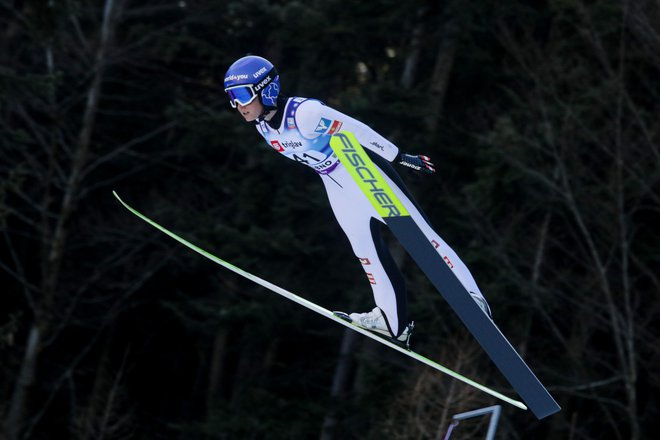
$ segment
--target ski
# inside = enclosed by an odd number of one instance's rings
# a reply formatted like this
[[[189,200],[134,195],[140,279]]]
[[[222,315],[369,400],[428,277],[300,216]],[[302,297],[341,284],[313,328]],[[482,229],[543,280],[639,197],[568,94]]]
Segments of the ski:
[[[380,173],[354,135],[350,132],[342,131],[332,136],[330,145],[342,164],[346,167],[356,183],[378,212],[394,235],[444,298],[485,351],[537,418],[541,419],[560,410],[559,406],[507,339],[489,317],[483,312],[424,235],[411,216]]]
[[[526,405],[520,402],[470,379],[428,358],[413,351],[404,348],[391,341],[342,319],[329,310],[246,271],[206,251],[167,229],[141,213],[122,200],[114,190],[113,196],[130,212],[142,220],[201,255],[233,272],[246,278],[300,305],[378,342],[424,364],[505,402],[526,411]]]

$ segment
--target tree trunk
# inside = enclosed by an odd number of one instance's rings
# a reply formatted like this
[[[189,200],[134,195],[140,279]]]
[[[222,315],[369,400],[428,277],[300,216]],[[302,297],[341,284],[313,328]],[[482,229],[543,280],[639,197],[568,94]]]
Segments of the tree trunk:
[[[227,348],[228,334],[228,329],[225,327],[221,327],[216,333],[214,337],[208,381],[209,381],[208,389],[206,395],[206,408],[209,415],[213,406],[213,399],[222,392],[222,378],[224,371],[223,365],[225,358],[225,353]]]
[[[47,228],[43,232],[43,242],[48,244],[42,266],[42,294],[35,305],[34,320],[28,338],[26,350],[9,408],[5,426],[9,440],[17,440],[24,424],[26,405],[29,396],[29,387],[33,382],[37,370],[39,350],[44,338],[48,333],[53,315],[55,295],[60,274],[61,263],[63,259],[70,219],[76,208],[76,197],[79,189],[81,177],[86,164],[97,111],[101,86],[106,63],[106,56],[114,24],[114,0],[106,0],[99,44],[95,57],[95,72],[87,93],[87,99],[77,145],[73,157],[60,208],[56,215],[57,219],[52,236]]]
[[[330,396],[333,403],[333,407],[325,417],[322,426],[320,440],[331,440],[336,438],[335,428],[337,424],[337,418],[336,411],[334,406],[346,392],[348,387],[349,381],[353,374],[354,368],[353,355],[357,341],[357,333],[346,328],[343,335],[340,350],[339,358],[334,373]]]
[[[47,309],[52,301],[52,296],[57,286],[57,282],[68,231],[68,223],[77,206],[77,194],[79,189],[84,168],[87,163],[91,140],[97,113],[102,81],[106,66],[106,57],[114,26],[114,0],[106,0],[99,44],[95,56],[94,75],[88,91],[77,148],[72,159],[71,168],[65,188],[57,222],[52,237],[46,237],[50,246],[44,266],[44,287]]]
[[[458,39],[461,28],[458,17],[454,12],[449,12],[453,15],[446,22],[441,36],[429,88],[430,92],[428,107],[429,110],[426,119],[426,125],[430,133],[435,133],[437,129],[439,117],[440,117],[449,80],[453,65],[458,44]]]
[[[35,374],[42,336],[41,331],[36,324],[33,324],[30,330],[27,341],[25,353],[16,385],[10,404],[10,408],[5,423],[5,431],[8,440],[18,440],[23,427],[26,403],[30,388],[34,381]]]
[[[401,80],[401,85],[404,89],[408,90],[412,88],[415,81],[416,75],[425,29],[423,18],[426,13],[428,8],[424,6],[417,10],[416,19],[413,24],[413,28],[411,34],[411,39],[408,52],[404,64]]]

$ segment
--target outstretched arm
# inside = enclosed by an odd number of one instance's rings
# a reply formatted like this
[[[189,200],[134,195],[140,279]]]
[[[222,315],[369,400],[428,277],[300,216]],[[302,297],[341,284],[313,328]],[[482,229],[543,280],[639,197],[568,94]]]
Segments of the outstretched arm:
[[[428,156],[408,154],[401,152],[399,148],[367,125],[328,106],[316,100],[308,100],[301,104],[298,115],[303,115],[304,121],[298,121],[299,125],[304,130],[306,126],[310,136],[318,135],[318,126],[328,126],[326,133],[331,134],[344,130],[353,133],[363,147],[372,151],[389,161],[426,173],[432,173],[436,171]]]

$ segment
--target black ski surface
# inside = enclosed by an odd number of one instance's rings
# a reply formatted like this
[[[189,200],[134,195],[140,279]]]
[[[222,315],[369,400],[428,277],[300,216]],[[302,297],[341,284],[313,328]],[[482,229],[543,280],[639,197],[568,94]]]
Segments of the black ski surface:
[[[365,195],[372,203],[394,235],[444,298],[536,417],[541,419],[559,411],[561,408],[495,324],[480,308],[437,252],[433,245],[425,236],[396,196],[353,134],[343,131],[333,135],[330,143],[332,148]]]

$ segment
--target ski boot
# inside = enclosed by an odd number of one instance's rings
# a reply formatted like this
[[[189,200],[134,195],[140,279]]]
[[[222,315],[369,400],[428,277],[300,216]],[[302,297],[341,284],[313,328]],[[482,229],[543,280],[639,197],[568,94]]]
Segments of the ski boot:
[[[337,316],[361,328],[368,330],[393,341],[409,350],[410,344],[410,339],[414,325],[414,321],[408,324],[399,336],[395,336],[391,333],[387,319],[379,307],[375,307],[371,312],[361,313],[353,313],[349,314],[337,311],[332,312]]]

